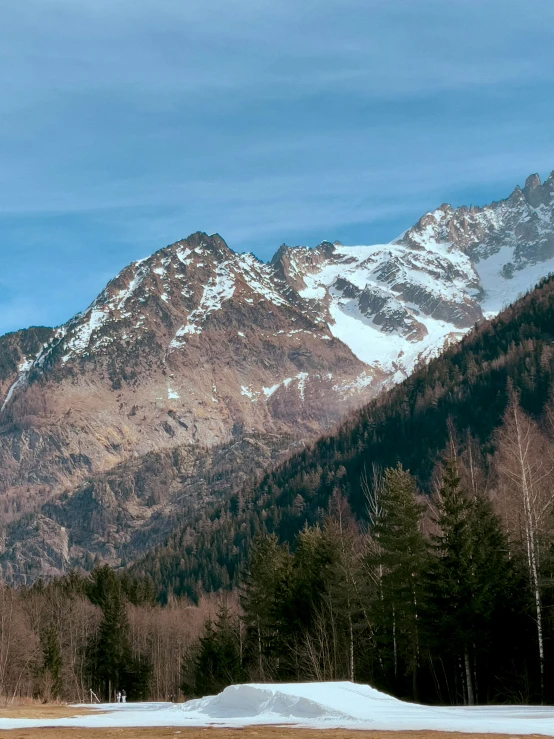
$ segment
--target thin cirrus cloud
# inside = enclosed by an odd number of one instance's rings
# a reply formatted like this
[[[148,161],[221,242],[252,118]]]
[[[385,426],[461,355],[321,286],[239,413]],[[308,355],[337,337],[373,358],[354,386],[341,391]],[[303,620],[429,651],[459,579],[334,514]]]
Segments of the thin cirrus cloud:
[[[315,243],[324,238],[361,243],[390,240],[428,209],[444,201],[479,203],[505,196],[533,170],[545,176],[554,166],[554,143],[549,124],[554,114],[554,6],[543,0],[529,2],[524,11],[514,0],[417,0],[204,0],[193,4],[175,0],[28,0],[3,8],[0,49],[0,333],[32,323],[58,324],[86,306],[112,275],[127,263],[195,230],[219,231],[236,250],[250,250],[266,260],[280,243]]]

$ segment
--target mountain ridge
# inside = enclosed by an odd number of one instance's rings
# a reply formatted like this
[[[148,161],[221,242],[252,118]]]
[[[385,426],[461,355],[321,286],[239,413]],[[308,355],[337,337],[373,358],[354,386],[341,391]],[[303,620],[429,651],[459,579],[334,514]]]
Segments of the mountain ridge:
[[[393,243],[369,246],[344,246],[339,242],[324,242],[313,248],[282,245],[269,263],[232,251],[221,237],[198,232],[125,267],[106,286],[88,308],[57,329],[40,329],[40,335],[22,332],[0,340],[0,366],[7,366],[0,383],[0,502],[10,501],[10,517],[19,516],[134,458],[179,447],[213,447],[254,434],[289,434],[302,441],[316,439],[347,413],[407,377],[417,368],[463,337],[477,323],[494,314],[554,269],[554,173],[543,183],[533,175],[507,198],[487,206],[454,208],[444,205],[426,214]]]

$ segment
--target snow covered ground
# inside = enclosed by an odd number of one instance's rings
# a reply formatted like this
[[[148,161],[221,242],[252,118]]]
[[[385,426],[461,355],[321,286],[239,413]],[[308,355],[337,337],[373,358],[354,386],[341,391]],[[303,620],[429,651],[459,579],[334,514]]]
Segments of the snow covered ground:
[[[330,683],[279,684],[269,685],[254,684],[231,686],[218,695],[191,701],[185,704],[143,703],[120,705],[108,704],[95,706],[90,714],[62,719],[0,719],[0,729],[43,727],[85,727],[92,728],[154,726],[195,727],[218,726],[236,727],[251,725],[289,725],[311,728],[341,728],[365,730],[432,730],[489,733],[504,733],[518,735],[540,734],[554,737],[554,707],[497,706],[477,707],[431,707],[401,702],[368,686],[344,682]]]

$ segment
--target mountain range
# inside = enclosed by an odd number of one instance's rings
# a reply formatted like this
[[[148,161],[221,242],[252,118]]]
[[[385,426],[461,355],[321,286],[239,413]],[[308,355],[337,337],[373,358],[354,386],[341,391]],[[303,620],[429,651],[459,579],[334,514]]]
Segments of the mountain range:
[[[536,174],[504,200],[482,207],[439,206],[389,245],[353,246],[324,242],[314,248],[281,246],[267,265],[250,254],[235,254],[219,236],[197,233],[127,267],[111,281],[87,309],[56,329],[32,328],[0,337],[0,506],[5,518],[0,537],[0,565],[6,577],[20,582],[104,559],[114,564],[130,561],[150,549],[186,516],[256,480],[265,470],[332,427],[346,414],[400,382],[484,320],[491,318],[551,271],[554,265],[554,172],[543,184]]]

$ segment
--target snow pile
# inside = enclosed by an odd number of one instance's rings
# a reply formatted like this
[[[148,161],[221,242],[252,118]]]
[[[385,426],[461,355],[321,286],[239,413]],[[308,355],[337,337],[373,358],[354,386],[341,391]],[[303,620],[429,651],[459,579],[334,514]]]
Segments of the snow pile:
[[[330,722],[334,725],[348,723],[366,718],[370,714],[381,711],[387,712],[394,711],[401,702],[368,686],[345,682],[334,683],[277,684],[273,685],[261,684],[233,685],[227,688],[219,695],[191,701],[183,705],[183,712],[191,714],[199,718],[203,716],[213,719],[244,719],[249,723],[301,722]]]
[[[282,725],[301,726],[315,729],[334,728],[399,731],[414,730],[426,730],[486,733],[505,733],[521,735],[540,734],[554,737],[554,707],[501,706],[457,707],[431,707],[403,702],[382,693],[366,685],[360,685],[349,682],[327,683],[275,684],[253,684],[230,686],[218,695],[191,701],[185,704],[151,703],[106,704],[94,706],[89,714],[63,719],[20,719],[0,718],[0,730],[7,729],[41,727],[86,727],[93,728],[155,726],[189,727],[267,725]]]

